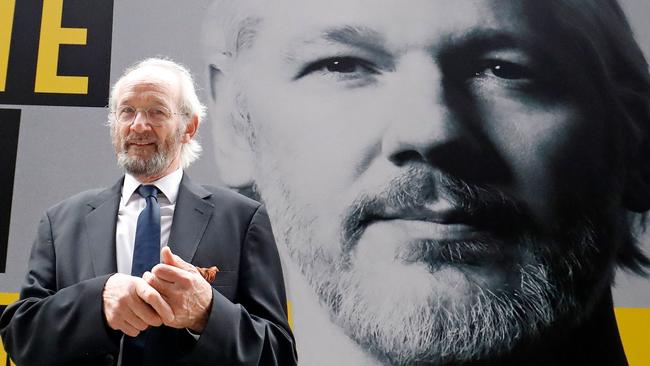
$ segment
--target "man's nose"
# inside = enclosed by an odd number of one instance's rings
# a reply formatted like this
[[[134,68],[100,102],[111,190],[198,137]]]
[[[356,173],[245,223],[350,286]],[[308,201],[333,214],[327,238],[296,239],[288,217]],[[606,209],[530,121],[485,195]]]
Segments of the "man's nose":
[[[402,72],[392,80],[391,92],[394,103],[391,103],[391,121],[382,138],[381,147],[383,155],[394,164],[400,166],[414,162],[434,163],[436,153],[466,138],[467,133],[461,124],[460,118],[451,106],[441,70],[428,55],[422,54],[403,59],[399,66]]]
[[[140,133],[151,129],[151,127],[148,121],[148,115],[146,111],[142,110],[137,110],[132,123],[130,127],[130,129],[138,133]]]

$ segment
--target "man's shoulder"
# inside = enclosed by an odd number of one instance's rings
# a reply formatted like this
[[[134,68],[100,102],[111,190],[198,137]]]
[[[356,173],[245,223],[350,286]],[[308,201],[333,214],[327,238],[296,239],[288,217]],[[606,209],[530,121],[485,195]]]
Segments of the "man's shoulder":
[[[208,185],[201,185],[205,190],[211,193],[209,200],[219,205],[224,205],[228,207],[238,207],[244,209],[257,210],[261,204],[261,203],[235,191],[227,188]]]
[[[119,199],[119,191],[117,197],[112,191],[110,187],[106,187],[102,188],[95,188],[80,192],[57,203],[50,207],[47,211],[48,216],[64,216],[77,214],[91,210],[110,198]]]

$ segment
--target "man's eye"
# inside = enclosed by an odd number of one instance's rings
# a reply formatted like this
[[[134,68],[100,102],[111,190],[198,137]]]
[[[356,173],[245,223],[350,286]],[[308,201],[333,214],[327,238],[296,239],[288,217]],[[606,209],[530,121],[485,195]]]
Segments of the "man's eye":
[[[150,108],[149,111],[150,116],[155,117],[166,117],[168,113],[163,109],[161,108]]]
[[[363,74],[379,74],[375,67],[371,62],[355,57],[334,57],[320,60],[310,64],[301,71],[296,77],[297,79],[312,73],[317,72],[340,74],[342,77]]]
[[[120,115],[121,114],[131,114],[135,113],[135,109],[133,107],[127,106],[122,106],[124,107],[120,107],[118,111]]]
[[[480,69],[473,74],[477,77],[486,76],[490,76],[505,80],[518,81],[532,81],[535,77],[534,72],[528,67],[514,63],[505,61],[487,61],[478,68]]]

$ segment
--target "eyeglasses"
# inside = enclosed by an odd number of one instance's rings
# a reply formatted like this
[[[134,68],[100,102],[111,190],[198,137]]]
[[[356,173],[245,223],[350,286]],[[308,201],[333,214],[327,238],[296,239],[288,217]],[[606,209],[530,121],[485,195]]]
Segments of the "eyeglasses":
[[[119,124],[130,125],[135,119],[139,111],[145,114],[146,119],[151,126],[158,127],[163,125],[171,119],[172,115],[188,115],[185,113],[178,113],[172,112],[164,106],[157,106],[146,108],[136,108],[126,105],[121,106],[114,112],[116,120]]]

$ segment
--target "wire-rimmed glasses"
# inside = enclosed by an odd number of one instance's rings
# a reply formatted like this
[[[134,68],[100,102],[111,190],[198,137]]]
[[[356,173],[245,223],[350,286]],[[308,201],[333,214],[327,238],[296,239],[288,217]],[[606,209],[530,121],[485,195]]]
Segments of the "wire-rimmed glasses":
[[[122,105],[115,110],[114,113],[116,120],[119,124],[126,125],[130,125],[135,119],[139,111],[142,112],[151,126],[160,127],[169,121],[173,115],[186,115],[186,113],[178,113],[172,112],[167,108],[163,106],[154,106],[147,108],[137,108],[127,105]]]

